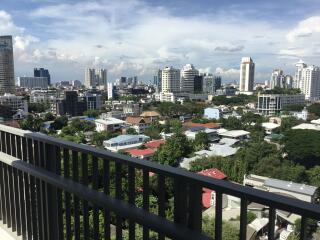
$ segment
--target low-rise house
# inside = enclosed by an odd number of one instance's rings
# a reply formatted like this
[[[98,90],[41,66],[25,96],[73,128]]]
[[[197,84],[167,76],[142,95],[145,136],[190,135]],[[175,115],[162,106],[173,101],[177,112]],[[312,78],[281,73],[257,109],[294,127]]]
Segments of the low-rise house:
[[[150,126],[151,122],[149,119],[145,119],[141,117],[127,117],[126,120],[126,122],[130,127],[131,128],[135,129],[138,134],[140,134],[144,133],[145,130]]]
[[[112,151],[113,152],[124,151],[130,149],[136,148],[144,144],[144,142],[148,141],[150,139],[148,136],[142,135],[120,135],[118,136],[110,139],[103,142],[104,147],[108,150]]]
[[[304,107],[304,109],[302,111],[298,112],[291,112],[292,115],[298,119],[305,120],[303,121],[307,121],[309,114],[309,113],[306,107]]]
[[[212,190],[207,188],[203,188],[202,191],[203,192],[202,197],[202,204],[204,209],[210,208],[211,206],[215,207],[216,200],[216,196],[215,191]],[[222,180],[227,180],[227,176],[222,172],[215,168],[210,168],[212,169],[206,169],[196,173],[198,173],[198,174],[212,178]],[[227,207],[228,202],[227,197],[227,195],[223,194],[223,208]]]
[[[194,123],[191,121],[187,121],[183,123],[183,127],[187,129],[195,127],[202,127],[212,129],[218,129],[220,128],[220,124],[218,123],[211,123],[213,122],[207,123]]]
[[[190,140],[195,140],[196,135],[201,132],[205,132],[208,136],[208,140],[211,142],[214,142],[219,140],[220,139],[218,133],[217,135],[217,131],[214,129],[207,128],[200,126],[199,127],[195,127],[191,128],[185,132],[186,137]]]
[[[292,129],[296,129],[309,130],[313,130],[320,131],[320,125],[318,125],[310,123],[304,123],[300,124],[296,126],[292,127]]]
[[[153,140],[145,143],[144,145],[146,148],[157,149],[163,144],[166,142],[164,139],[160,139],[158,140]]]
[[[316,120],[312,120],[311,123],[315,125],[320,126],[320,118]]]
[[[149,119],[152,122],[159,120],[161,116],[160,113],[159,113],[155,111],[145,111],[139,116],[145,118],[145,119]]]
[[[221,112],[219,108],[213,108],[209,107],[211,108],[205,108],[204,111],[204,118],[209,119],[220,119],[221,117]]]
[[[115,118],[106,118],[104,119],[97,119],[95,120],[96,130],[98,132],[107,131],[112,132],[121,129],[125,122],[122,120]]]
[[[219,135],[222,137],[227,138],[237,139],[240,140],[244,140],[248,138],[250,134],[250,132],[242,130],[232,130],[228,131],[220,131]]]
[[[280,125],[275,123],[268,122],[264,122],[263,124],[262,122],[262,126],[265,130],[265,133],[267,134],[271,134],[275,131],[274,130],[280,127]]]
[[[157,149],[146,148],[148,149],[141,149],[133,148],[135,149],[131,149],[124,151],[129,154],[133,157],[141,159],[149,160],[154,154],[156,150]]]

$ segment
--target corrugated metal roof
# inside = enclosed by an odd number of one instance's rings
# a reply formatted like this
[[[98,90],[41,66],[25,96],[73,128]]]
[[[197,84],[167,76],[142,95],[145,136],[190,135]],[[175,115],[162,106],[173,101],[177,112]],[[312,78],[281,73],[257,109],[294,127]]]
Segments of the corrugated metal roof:
[[[265,186],[275,188],[289,191],[294,192],[301,194],[312,196],[314,194],[317,189],[317,187],[312,186],[304,184],[302,184],[291,182],[275,179],[266,179],[265,182]]]

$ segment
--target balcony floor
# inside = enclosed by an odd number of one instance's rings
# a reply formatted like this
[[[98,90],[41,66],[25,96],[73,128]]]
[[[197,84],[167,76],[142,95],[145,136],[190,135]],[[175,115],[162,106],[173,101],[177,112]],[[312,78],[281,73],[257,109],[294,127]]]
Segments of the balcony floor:
[[[0,239],[3,240],[20,240],[23,238],[15,236],[15,233],[11,233],[11,229],[7,229],[2,223],[0,220]]]

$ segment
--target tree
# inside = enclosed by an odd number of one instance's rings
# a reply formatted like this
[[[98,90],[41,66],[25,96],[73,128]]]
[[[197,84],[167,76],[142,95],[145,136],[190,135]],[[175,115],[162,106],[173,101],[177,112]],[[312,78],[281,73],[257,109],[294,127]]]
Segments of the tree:
[[[291,104],[293,105],[288,105],[283,108],[283,111],[302,111],[305,106],[304,104]]]
[[[182,123],[181,122],[179,119],[174,119],[170,121],[170,125],[172,132],[176,133],[180,131],[182,127]]]
[[[104,131],[100,132],[94,132],[91,137],[91,141],[94,145],[98,146],[98,147],[103,145],[103,141],[107,140],[115,136],[116,134],[110,132]]]
[[[227,240],[232,240],[239,239],[239,230],[230,223],[225,221],[223,221],[222,224],[222,239]],[[205,216],[202,221],[202,230],[204,234],[212,238],[215,234],[215,219]]]
[[[94,109],[90,109],[86,111],[83,113],[86,117],[87,116],[93,118],[97,118],[99,116],[100,112],[100,111]]]
[[[283,138],[284,146],[284,151],[288,154],[288,158],[296,163],[300,164],[306,168],[310,168],[316,165],[320,165],[320,132],[313,130],[302,130],[290,130],[285,133],[285,137]]]
[[[131,127],[127,129],[126,132],[127,134],[136,135],[138,134],[136,130],[133,128]]]
[[[68,118],[65,116],[60,116],[62,117],[57,117],[54,121],[50,126],[55,130],[59,130],[68,125]]]
[[[22,121],[20,125],[23,130],[27,130],[35,132],[39,132],[41,129],[43,124],[43,120],[42,119],[37,117],[35,119],[32,115],[28,115],[27,118]]]
[[[55,120],[55,116],[50,112],[47,112],[44,117],[44,121],[51,121]]]
[[[226,128],[232,130],[237,129],[241,129],[243,128],[242,121],[239,119],[235,117],[230,117],[226,119],[222,118],[222,125]]]
[[[308,179],[310,184],[314,186],[320,187],[320,166],[315,166],[315,167],[308,170],[307,169],[307,173]]]
[[[316,104],[313,104],[307,107],[307,110],[311,113],[318,117],[320,117],[320,104],[318,103],[314,103]]]
[[[180,133],[176,133],[166,141],[166,143],[161,145],[160,147],[155,153],[153,157],[153,160],[159,163],[172,166],[178,166],[179,163],[181,158],[188,155],[191,151],[191,148],[189,142],[184,134]]]
[[[162,128],[159,124],[154,123],[152,124],[146,129],[145,130],[144,134],[148,136],[152,139],[160,139],[161,137],[160,135]]]
[[[28,107],[28,111],[30,112],[41,113],[46,111],[50,108],[50,104],[47,102],[43,103],[29,103]]]
[[[194,145],[194,149],[197,151],[201,150],[202,149],[208,149],[209,145],[209,143],[208,134],[204,132],[200,131],[202,132],[198,132],[195,137]]]
[[[302,123],[302,121],[297,119],[297,118],[290,116],[291,117],[282,118],[281,122],[280,131],[281,133],[285,133],[284,132],[289,130],[293,127],[301,123]]]

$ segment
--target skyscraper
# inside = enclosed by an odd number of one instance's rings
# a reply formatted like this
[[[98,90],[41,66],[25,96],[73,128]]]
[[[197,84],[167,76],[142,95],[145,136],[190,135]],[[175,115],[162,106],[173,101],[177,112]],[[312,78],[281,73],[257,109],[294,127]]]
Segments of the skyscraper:
[[[295,87],[296,87],[300,88],[301,92],[305,94],[305,99],[311,101],[315,101],[320,99],[320,68],[313,65],[309,66],[307,66],[304,62],[300,60],[296,65],[295,82],[294,80]]]
[[[240,83],[239,90],[242,92],[248,92],[253,91],[254,81],[254,77],[255,65],[251,57],[243,57],[241,61],[240,70]]]
[[[34,68],[34,77],[46,77],[48,81],[48,85],[51,85],[51,77],[48,69],[40,68]]]
[[[13,93],[14,91],[15,80],[14,79],[14,64],[13,53],[12,36],[0,36],[0,94],[9,93]]]
[[[102,87],[106,87],[107,85],[107,70],[105,69],[101,69],[87,68],[85,71],[85,81],[84,85],[88,88]]]
[[[171,93],[180,92],[180,70],[172,67],[167,67],[162,70],[162,77],[161,75],[162,83],[162,92],[166,92],[166,93],[170,92]]]
[[[180,88],[181,92],[193,93],[194,91],[194,85],[195,77],[198,76],[199,76],[199,71],[191,64],[187,64],[182,68],[181,73],[180,84]]]
[[[221,89],[221,76],[215,76],[212,74],[208,73],[204,73],[202,74],[203,78],[203,92],[209,94],[213,94],[219,89]]]

